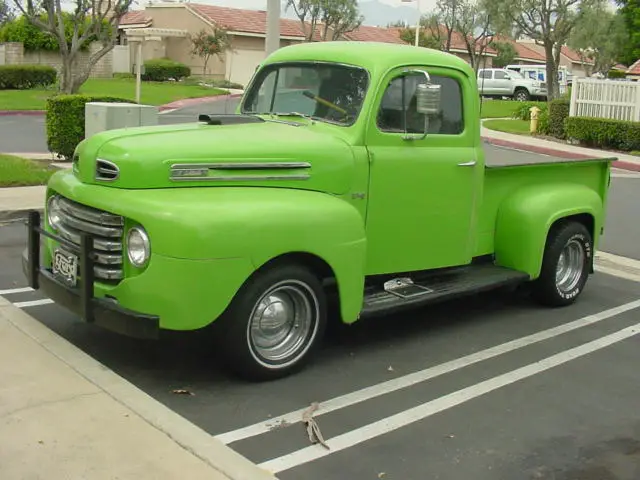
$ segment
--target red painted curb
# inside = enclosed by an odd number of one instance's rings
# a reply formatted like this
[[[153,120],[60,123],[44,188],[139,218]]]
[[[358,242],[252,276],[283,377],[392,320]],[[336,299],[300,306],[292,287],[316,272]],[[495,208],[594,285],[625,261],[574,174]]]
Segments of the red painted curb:
[[[234,98],[238,98],[242,96],[242,94],[229,94],[227,95],[220,95],[214,96],[193,98],[180,100],[163,105],[159,107],[159,111],[162,111],[187,107],[204,103],[208,103],[231,99]]]
[[[159,106],[158,108],[159,112],[173,109],[182,108],[203,103],[207,103],[241,97],[243,94],[230,94],[226,95],[220,95],[214,96],[193,98],[180,100]],[[11,116],[15,115],[32,116],[38,116],[45,115],[47,111],[41,110],[0,110],[0,116]]]
[[[599,157],[595,157],[583,154],[554,149],[546,147],[541,147],[498,139],[486,137],[481,138],[486,142],[495,145],[522,150],[535,153],[569,159],[578,160],[596,158],[609,158],[605,155]],[[631,162],[617,160],[612,162],[612,166],[616,168],[634,171],[640,171],[640,163],[636,164]]]

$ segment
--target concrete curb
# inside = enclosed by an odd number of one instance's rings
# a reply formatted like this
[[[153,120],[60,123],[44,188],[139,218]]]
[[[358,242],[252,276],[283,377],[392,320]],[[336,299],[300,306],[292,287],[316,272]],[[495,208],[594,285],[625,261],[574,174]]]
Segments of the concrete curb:
[[[0,295],[0,304],[7,320],[23,333],[32,339],[84,378],[130,410],[192,454],[199,458],[215,470],[233,480],[278,480],[273,474],[259,467],[215,438],[147,394],[54,332],[37,320],[13,305]]]
[[[38,208],[22,208],[14,210],[0,210],[0,224],[14,223],[26,220],[29,212],[34,210],[39,211],[42,215],[44,211],[44,207],[40,207]]]
[[[243,94],[235,93],[226,94],[213,96],[192,98],[185,99],[158,106],[158,112],[162,113],[177,109],[196,105],[202,103],[207,103],[241,97]],[[42,116],[46,114],[46,110],[0,110],[0,116],[24,115],[25,116]]]
[[[510,141],[488,137],[482,137],[482,140],[489,144],[522,150],[535,153],[574,160],[579,160],[597,158],[589,155],[545,147],[541,147]],[[617,160],[612,162],[612,166],[616,168],[627,170],[640,172],[640,158],[638,164],[630,162]],[[602,156],[601,158],[609,158],[606,156]]]

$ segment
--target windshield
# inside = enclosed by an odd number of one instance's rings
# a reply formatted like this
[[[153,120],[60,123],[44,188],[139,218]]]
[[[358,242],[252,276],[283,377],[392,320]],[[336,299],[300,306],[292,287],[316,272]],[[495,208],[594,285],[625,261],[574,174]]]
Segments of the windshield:
[[[252,84],[242,108],[242,113],[265,114],[281,114],[305,115],[315,119],[349,126],[355,122],[362,106],[368,84],[368,75],[365,69],[329,63],[297,63],[270,65],[261,70]]]

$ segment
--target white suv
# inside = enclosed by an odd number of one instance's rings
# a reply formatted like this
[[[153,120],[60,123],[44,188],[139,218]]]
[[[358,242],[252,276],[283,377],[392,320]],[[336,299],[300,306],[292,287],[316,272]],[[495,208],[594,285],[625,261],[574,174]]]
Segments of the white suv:
[[[479,70],[477,79],[479,91],[482,96],[491,97],[510,97],[519,101],[527,101],[531,99],[546,99],[547,94],[546,83],[531,79],[527,79],[517,72],[505,69],[492,68]]]

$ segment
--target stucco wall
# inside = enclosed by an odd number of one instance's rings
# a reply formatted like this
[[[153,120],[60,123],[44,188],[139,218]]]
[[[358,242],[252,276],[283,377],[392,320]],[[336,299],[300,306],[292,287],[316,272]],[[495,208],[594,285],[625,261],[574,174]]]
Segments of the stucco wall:
[[[11,42],[3,44],[5,53],[4,56],[6,65],[19,64],[33,64],[48,65],[53,67],[60,73],[62,62],[62,58],[58,52],[47,51],[25,52],[22,43]],[[97,78],[108,78],[112,77],[113,71],[113,52],[109,52],[99,61],[93,67],[90,77]],[[78,68],[86,68],[90,55],[100,50],[102,46],[98,43],[92,43],[87,51],[82,51],[78,54],[77,61]]]

